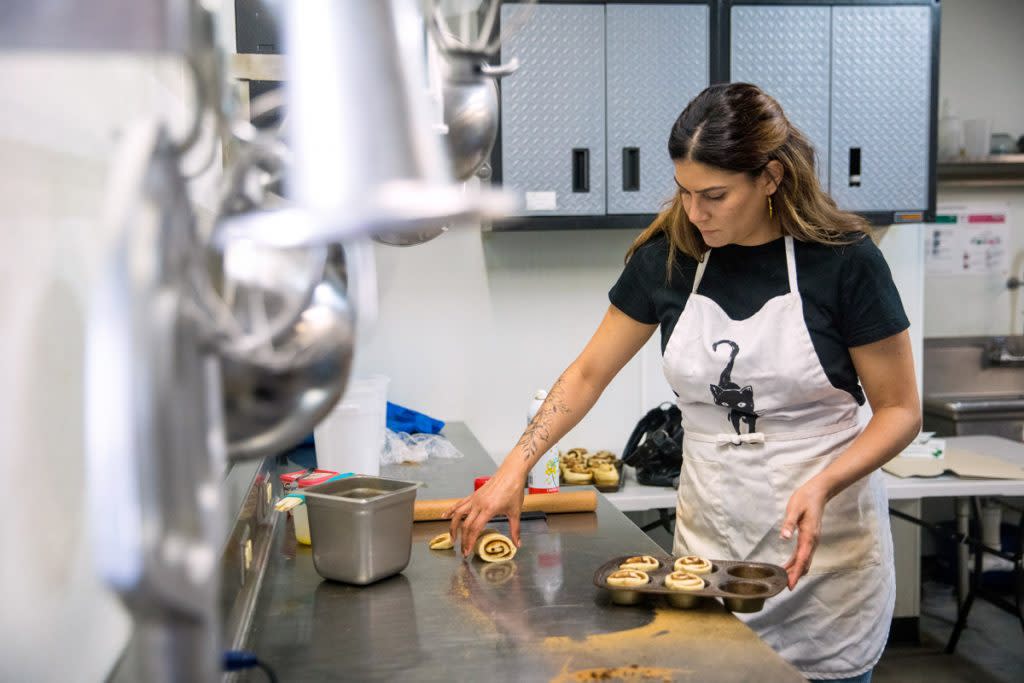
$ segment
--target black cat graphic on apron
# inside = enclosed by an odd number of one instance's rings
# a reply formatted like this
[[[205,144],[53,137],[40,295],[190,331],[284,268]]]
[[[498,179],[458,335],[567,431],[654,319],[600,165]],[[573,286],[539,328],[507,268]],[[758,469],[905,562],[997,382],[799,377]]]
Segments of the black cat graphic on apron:
[[[748,433],[755,431],[756,417],[754,406],[753,388],[749,385],[742,388],[731,380],[731,374],[739,348],[735,342],[728,340],[719,340],[712,345],[712,350],[716,350],[721,344],[729,344],[732,350],[729,361],[727,365],[720,375],[719,383],[710,385],[710,389],[715,403],[721,406],[730,407],[729,418],[737,434],[740,434],[740,421],[745,421]]]

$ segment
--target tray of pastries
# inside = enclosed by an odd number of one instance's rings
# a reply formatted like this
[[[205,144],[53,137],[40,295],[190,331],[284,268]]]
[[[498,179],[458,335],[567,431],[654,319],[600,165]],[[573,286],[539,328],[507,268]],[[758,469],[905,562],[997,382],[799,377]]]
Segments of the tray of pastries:
[[[787,575],[782,567],[771,564],[743,561],[711,560],[692,555],[675,558],[660,558],[649,555],[633,555],[613,558],[598,568],[593,576],[595,585],[610,591],[612,602],[622,605],[635,605],[647,599],[663,596],[670,605],[683,609],[696,607],[709,598],[720,598],[728,610],[735,612],[756,612],[762,609],[766,600],[780,593],[787,586]]]
[[[573,448],[559,454],[560,486],[592,485],[600,491],[608,493],[619,491],[623,482],[622,461],[613,453],[609,451],[588,452],[586,448]]]

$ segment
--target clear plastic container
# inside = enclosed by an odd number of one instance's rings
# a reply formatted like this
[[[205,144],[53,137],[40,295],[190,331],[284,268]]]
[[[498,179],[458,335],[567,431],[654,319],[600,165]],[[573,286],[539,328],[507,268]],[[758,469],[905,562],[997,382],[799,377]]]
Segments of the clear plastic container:
[[[375,476],[379,474],[380,456],[384,446],[386,431],[386,413],[388,378],[382,375],[375,375],[367,378],[352,380],[339,402],[331,412],[314,430],[318,466],[326,469]]]

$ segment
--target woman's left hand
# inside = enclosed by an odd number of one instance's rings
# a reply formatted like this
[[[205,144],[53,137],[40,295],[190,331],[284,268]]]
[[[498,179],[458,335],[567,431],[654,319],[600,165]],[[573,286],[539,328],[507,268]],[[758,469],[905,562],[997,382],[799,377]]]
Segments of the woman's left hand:
[[[825,489],[812,480],[797,489],[791,496],[788,502],[780,534],[783,539],[791,539],[795,531],[797,536],[797,544],[792,556],[783,566],[788,575],[788,588],[793,590],[800,578],[807,574],[820,536],[822,517],[827,498]]]

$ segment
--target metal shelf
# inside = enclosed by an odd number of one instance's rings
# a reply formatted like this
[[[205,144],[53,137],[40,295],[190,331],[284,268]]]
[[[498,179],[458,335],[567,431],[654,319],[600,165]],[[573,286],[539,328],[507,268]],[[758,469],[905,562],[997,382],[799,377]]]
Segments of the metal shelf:
[[[1017,187],[1024,186],[1024,154],[1005,154],[1001,155],[992,155],[982,159],[972,160],[938,162],[937,167],[937,180],[940,185],[964,187]]]

